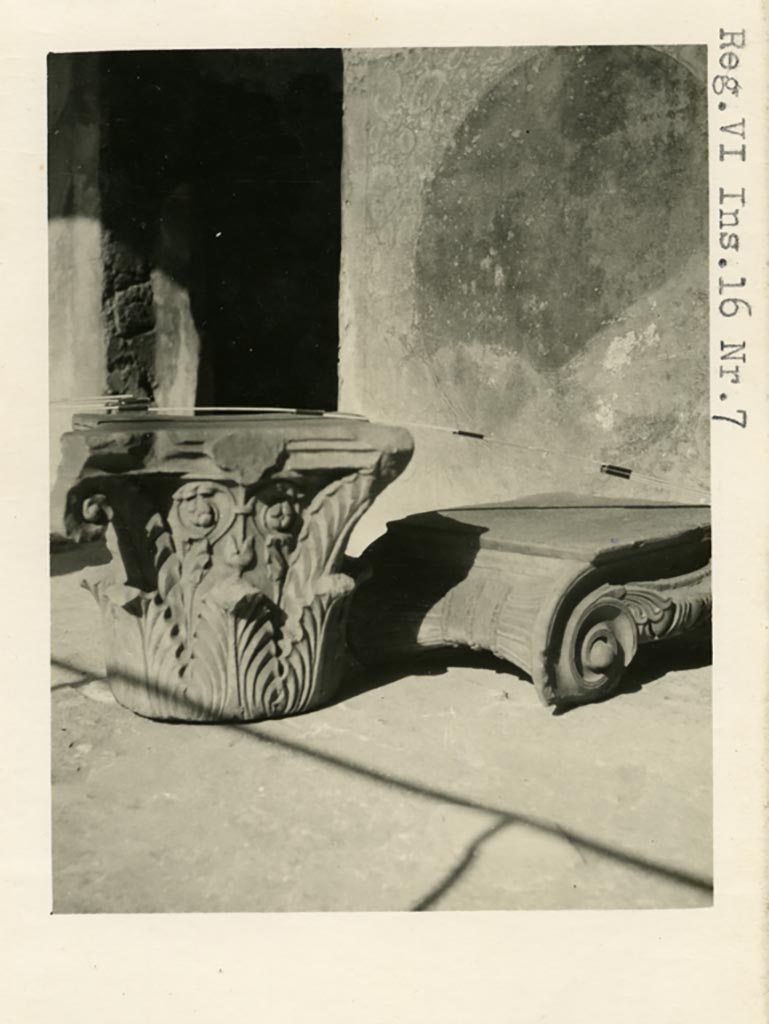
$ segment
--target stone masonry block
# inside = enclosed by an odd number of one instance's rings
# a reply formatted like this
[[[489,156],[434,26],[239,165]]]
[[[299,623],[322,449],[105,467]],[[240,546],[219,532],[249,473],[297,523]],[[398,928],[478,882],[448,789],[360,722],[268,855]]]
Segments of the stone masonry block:
[[[150,331],[155,323],[153,304],[152,288],[150,282],[133,285],[116,294],[114,298],[113,314],[115,325],[119,334],[124,337],[130,337]]]

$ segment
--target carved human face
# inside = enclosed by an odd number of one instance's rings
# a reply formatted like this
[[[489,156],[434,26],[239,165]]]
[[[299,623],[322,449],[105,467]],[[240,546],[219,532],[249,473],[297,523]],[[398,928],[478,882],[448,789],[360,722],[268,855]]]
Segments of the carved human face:
[[[291,502],[287,499],[283,499],[273,504],[266,509],[265,514],[265,523],[268,529],[273,532],[286,532],[290,531],[294,518],[295,513]]]
[[[290,534],[295,530],[300,510],[300,499],[295,488],[291,485],[284,484],[270,489],[267,493],[263,494],[260,515],[262,529],[268,533],[279,534]]]
[[[195,482],[185,485],[175,496],[178,512],[179,521],[183,527],[195,533],[212,529],[217,523],[219,515],[214,499],[216,492],[215,488],[208,484]]]

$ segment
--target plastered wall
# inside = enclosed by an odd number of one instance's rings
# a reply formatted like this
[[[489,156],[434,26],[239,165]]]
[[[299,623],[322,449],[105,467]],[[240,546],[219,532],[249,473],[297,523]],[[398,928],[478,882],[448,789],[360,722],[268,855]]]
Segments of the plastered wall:
[[[704,49],[628,47],[575,49],[445,49],[345,52],[342,279],[340,321],[340,407],[386,421],[464,428],[506,440],[505,446],[415,427],[416,455],[409,469],[366,519],[366,532],[375,534],[387,518],[424,507],[494,500],[553,490],[702,501],[708,486],[707,329],[707,166]],[[604,462],[633,468],[630,481],[607,477],[598,470]]]
[[[74,395],[102,395],[106,372],[106,354],[102,340],[103,326],[101,309],[103,278],[101,254],[101,200],[99,187],[100,131],[98,101],[98,58],[87,53],[74,62],[69,55],[52,55],[48,63],[49,110],[48,114],[49,340],[49,441],[51,481],[55,476],[59,461],[59,437],[70,426],[72,411],[60,405]],[[60,524],[52,509],[51,529],[57,530]]]

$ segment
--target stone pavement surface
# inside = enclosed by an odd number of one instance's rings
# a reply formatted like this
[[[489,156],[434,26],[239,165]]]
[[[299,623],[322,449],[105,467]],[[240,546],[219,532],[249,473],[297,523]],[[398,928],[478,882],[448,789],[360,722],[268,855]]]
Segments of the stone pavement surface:
[[[52,778],[54,907],[55,912],[355,911],[693,907],[711,905],[711,673],[701,653],[679,643],[665,658],[643,649],[621,693],[608,701],[555,715],[540,705],[529,680],[491,658],[457,654],[377,676],[352,672],[335,704],[303,716],[253,725],[188,725],[159,723],[139,718],[115,703],[105,682],[99,617],[94,599],[80,586],[84,564],[107,560],[103,547],[93,544],[52,554]]]

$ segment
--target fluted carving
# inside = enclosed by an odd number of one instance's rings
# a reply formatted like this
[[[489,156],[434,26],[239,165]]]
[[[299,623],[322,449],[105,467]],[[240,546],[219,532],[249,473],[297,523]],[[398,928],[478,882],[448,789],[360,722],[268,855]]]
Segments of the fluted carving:
[[[82,524],[104,528],[113,563],[86,582],[102,608],[107,634],[107,655],[113,691],[120,702],[147,717],[201,721],[229,719],[256,720],[300,713],[328,699],[336,688],[342,663],[341,625],[355,581],[342,571],[344,549],[351,530],[376,495],[406,462],[410,453],[405,441],[395,455],[362,445],[348,444],[340,461],[338,440],[318,453],[312,443],[289,445],[286,457],[271,460],[266,472],[251,471],[257,480],[240,482],[211,475],[195,477],[152,473],[83,475],[71,490],[68,506],[72,532]]]
[[[349,623],[350,643],[358,659],[367,664],[410,657],[423,650],[459,646],[488,651],[530,674],[544,704],[586,703],[613,693],[641,645],[663,640],[708,624],[711,609],[708,510],[667,507],[640,510],[604,505],[596,510],[589,505],[520,507],[514,505],[420,514],[394,523],[362,556],[372,574],[353,599]],[[644,571],[661,570],[676,566],[670,577],[643,580]],[[679,575],[690,564],[700,568]]]

